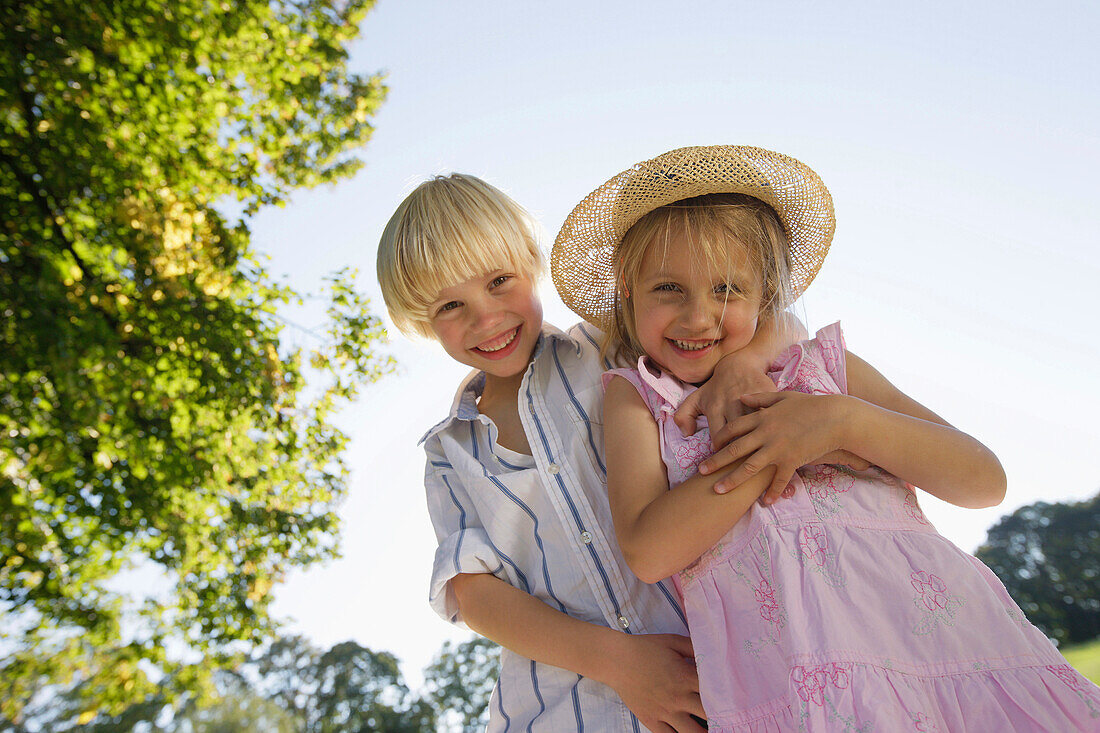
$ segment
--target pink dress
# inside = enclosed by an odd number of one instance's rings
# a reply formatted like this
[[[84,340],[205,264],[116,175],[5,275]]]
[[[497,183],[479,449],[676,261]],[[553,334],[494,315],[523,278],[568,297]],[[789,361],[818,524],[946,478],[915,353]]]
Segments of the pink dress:
[[[1041,631],[1030,624],[991,570],[938,534],[925,517],[910,486],[877,468],[859,473],[830,465],[800,469],[781,500],[769,508],[756,504],[721,541],[676,577],[687,615],[711,731],[920,731],[925,732],[1100,731],[1100,690],[1071,667]],[[641,361],[638,368],[609,371],[633,382],[657,420],[670,488],[691,476],[710,451],[706,422],[695,435],[683,437],[670,416],[693,388],[651,370]],[[784,352],[769,372],[779,389],[815,394],[846,393],[845,347],[838,323]]]

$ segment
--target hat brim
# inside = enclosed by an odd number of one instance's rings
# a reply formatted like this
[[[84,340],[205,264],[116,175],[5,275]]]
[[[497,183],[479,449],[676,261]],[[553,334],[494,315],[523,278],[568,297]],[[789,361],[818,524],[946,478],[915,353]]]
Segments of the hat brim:
[[[742,193],[759,199],[775,210],[787,233],[790,245],[790,292],[796,300],[815,277],[830,246],[835,229],[835,217],[831,195],[818,175],[798,160],[769,150],[747,146],[701,146],[675,149],[619,173],[583,199],[569,215],[558,234],[551,252],[551,276],[564,303],[574,312],[606,333],[613,325],[615,296],[615,252],[625,234],[637,221],[654,209],[691,197],[717,193]]]

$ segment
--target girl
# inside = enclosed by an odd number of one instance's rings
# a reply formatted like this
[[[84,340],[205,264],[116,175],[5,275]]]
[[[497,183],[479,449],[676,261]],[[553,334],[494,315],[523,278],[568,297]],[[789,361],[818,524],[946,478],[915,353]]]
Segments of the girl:
[[[756,148],[722,146],[674,150],[618,175],[584,200],[571,214],[555,243],[552,272],[565,303],[606,333],[605,354],[635,367],[607,372],[604,411],[609,496],[616,534],[628,564],[640,578],[653,583],[673,573],[688,619],[711,731],[1100,731],[1100,690],[1074,671],[1021,612],[989,569],[936,533],[920,510],[912,485],[959,506],[979,507],[999,504],[1006,490],[1003,469],[990,450],[901,392],[846,348],[838,323],[784,352],[769,372],[781,392],[743,398],[756,411],[731,423],[714,442],[735,438],[722,458],[749,456],[733,477],[752,476],[725,496],[714,496],[715,476],[697,472],[712,447],[705,420],[694,435],[683,436],[668,416],[712,371],[716,360],[749,344],[760,321],[789,305],[817,274],[835,227],[830,195],[816,174],[794,159]],[[806,466],[829,454],[843,465]]]

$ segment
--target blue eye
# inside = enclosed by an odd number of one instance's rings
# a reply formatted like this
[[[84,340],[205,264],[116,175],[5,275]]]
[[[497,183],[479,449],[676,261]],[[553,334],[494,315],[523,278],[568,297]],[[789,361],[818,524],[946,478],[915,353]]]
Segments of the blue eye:
[[[716,286],[714,290],[716,294],[721,295],[733,294],[736,295],[743,295],[744,291],[740,287],[733,283],[723,283]]]
[[[654,291],[661,292],[679,292],[679,286],[674,283],[661,283],[654,288]]]

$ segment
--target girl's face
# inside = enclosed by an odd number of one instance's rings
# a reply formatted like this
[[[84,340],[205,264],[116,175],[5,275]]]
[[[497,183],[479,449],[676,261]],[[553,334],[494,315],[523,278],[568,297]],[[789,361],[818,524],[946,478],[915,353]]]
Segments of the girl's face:
[[[667,247],[655,242],[650,243],[643,259],[631,298],[637,338],[644,352],[666,372],[686,383],[698,384],[708,380],[720,358],[748,345],[755,334],[762,298],[761,276],[751,268],[744,248],[731,242],[724,267],[710,268],[683,231],[669,233]]]
[[[449,355],[459,362],[483,371],[491,377],[513,377],[524,372],[530,360],[542,326],[542,308],[530,276],[511,270],[500,269],[477,276],[443,289],[429,307],[430,325],[437,338]]]

